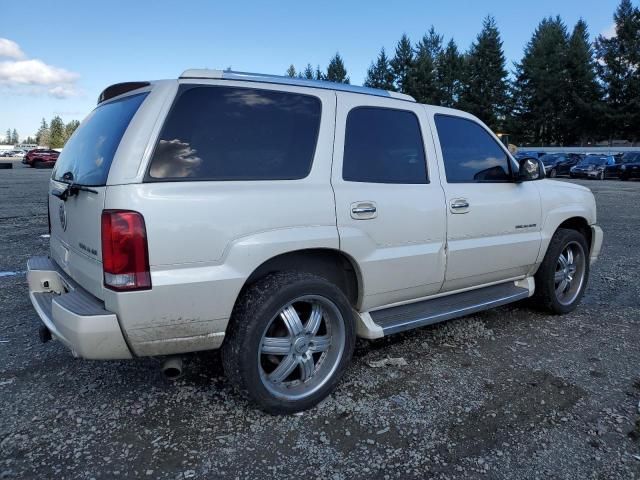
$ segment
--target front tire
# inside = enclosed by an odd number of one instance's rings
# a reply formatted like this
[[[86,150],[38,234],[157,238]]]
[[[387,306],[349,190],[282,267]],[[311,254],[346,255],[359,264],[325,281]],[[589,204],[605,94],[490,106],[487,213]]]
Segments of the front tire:
[[[589,271],[589,249],[585,238],[579,231],[559,228],[552,238],[542,263],[535,276],[536,291],[534,298],[537,304],[555,314],[563,314],[571,312],[576,308],[582,297],[588,281]]]
[[[300,272],[280,272],[266,276],[244,291],[235,306],[222,349],[223,364],[226,376],[236,389],[264,410],[273,414],[288,414],[311,408],[333,391],[351,359],[355,344],[355,324],[351,306],[341,290],[322,277]]]

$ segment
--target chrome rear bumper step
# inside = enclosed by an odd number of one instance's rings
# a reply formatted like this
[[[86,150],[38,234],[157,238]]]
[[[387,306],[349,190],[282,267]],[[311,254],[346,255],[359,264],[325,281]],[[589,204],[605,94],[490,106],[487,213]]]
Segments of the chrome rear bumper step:
[[[452,319],[510,303],[523,299],[528,298],[530,294],[528,289],[516,286],[513,282],[509,282],[423,301],[370,312],[372,320],[383,329],[384,336]]]

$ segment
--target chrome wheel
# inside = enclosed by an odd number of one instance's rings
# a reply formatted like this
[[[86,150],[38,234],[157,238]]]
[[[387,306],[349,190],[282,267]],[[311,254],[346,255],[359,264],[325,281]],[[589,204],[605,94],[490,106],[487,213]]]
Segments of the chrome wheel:
[[[586,266],[586,257],[583,247],[578,242],[572,241],[565,246],[558,259],[556,265],[556,270],[554,276],[555,292],[558,302],[564,305],[569,305],[573,303],[579,295],[583,285],[584,281]]]
[[[291,401],[307,397],[322,387],[331,377],[338,367],[345,348],[345,327],[343,318],[337,306],[328,298],[316,295],[307,295],[296,299],[281,308],[268,324],[261,338],[258,355],[260,377],[264,385],[271,394],[278,398]]]

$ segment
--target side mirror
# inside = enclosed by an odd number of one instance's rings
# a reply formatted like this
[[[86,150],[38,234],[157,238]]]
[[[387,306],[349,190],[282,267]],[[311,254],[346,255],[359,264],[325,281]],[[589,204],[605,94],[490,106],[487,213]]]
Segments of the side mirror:
[[[520,182],[538,180],[545,178],[545,168],[543,163],[538,159],[531,157],[526,157],[519,160],[519,169],[516,181]]]

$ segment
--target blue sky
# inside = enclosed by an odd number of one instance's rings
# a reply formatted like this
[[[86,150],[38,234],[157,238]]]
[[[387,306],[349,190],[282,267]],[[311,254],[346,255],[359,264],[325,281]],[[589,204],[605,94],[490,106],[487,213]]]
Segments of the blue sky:
[[[57,113],[66,121],[83,118],[93,107],[100,91],[109,84],[126,81],[177,77],[184,69],[197,67],[224,68],[230,66],[235,70],[282,74],[292,62],[298,69],[309,63],[325,68],[331,56],[338,50],[344,59],[352,83],[362,84],[367,68],[383,45],[391,55],[403,31],[415,42],[433,25],[447,39],[453,37],[461,50],[466,50],[481,28],[482,18],[489,13],[495,17],[501,32],[509,67],[522,56],[523,49],[539,21],[546,16],[559,14],[570,27],[581,17],[587,21],[592,36],[611,31],[613,14],[619,0],[539,0],[523,2],[512,0],[463,1],[408,0],[404,2],[353,2],[326,0],[320,2],[288,1],[156,1],[118,0],[96,3],[89,1],[20,1],[3,3],[0,31],[0,137],[9,128],[16,128],[21,137],[36,133],[41,117],[49,119]]]

